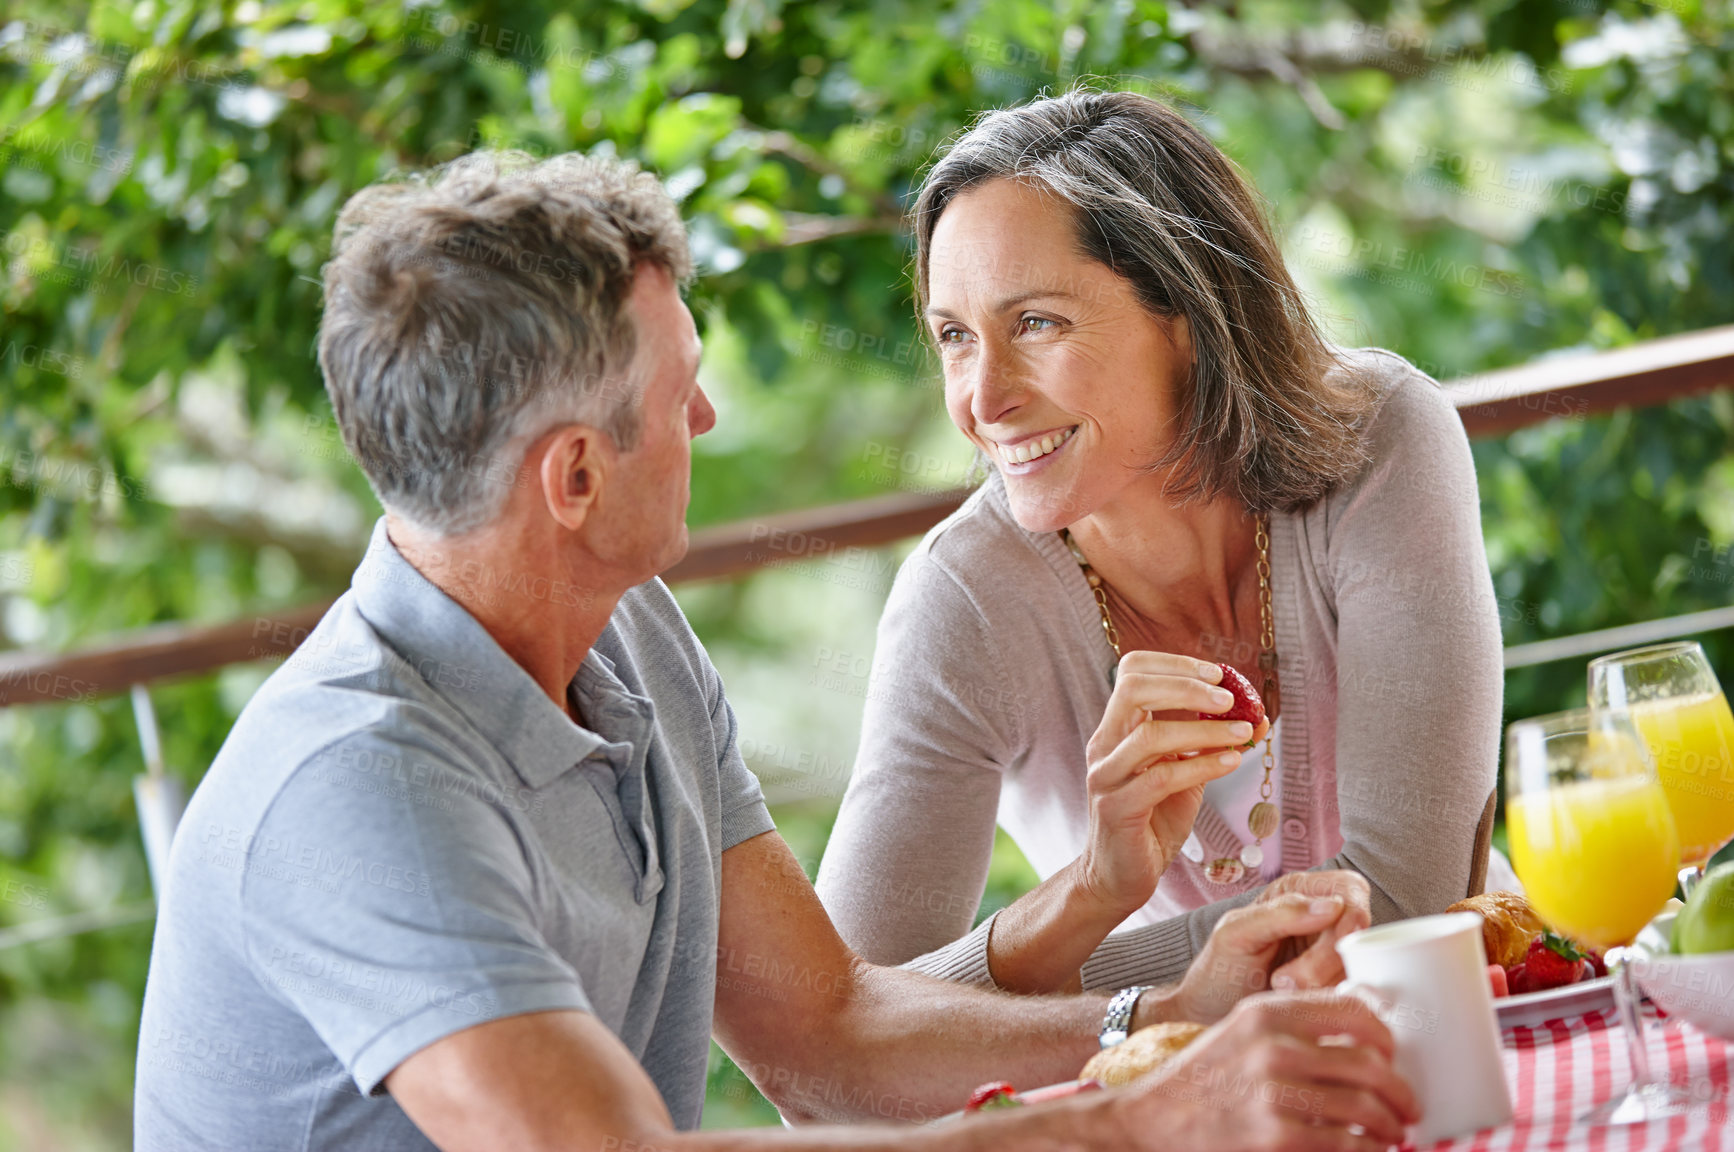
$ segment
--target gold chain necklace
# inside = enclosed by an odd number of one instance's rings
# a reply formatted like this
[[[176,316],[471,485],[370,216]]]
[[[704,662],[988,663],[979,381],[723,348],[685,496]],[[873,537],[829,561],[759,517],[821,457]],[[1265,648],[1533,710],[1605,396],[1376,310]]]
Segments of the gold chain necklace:
[[[1257,870],[1264,862],[1262,839],[1276,831],[1281,814],[1270,801],[1272,793],[1274,722],[1271,733],[1267,733],[1263,749],[1264,776],[1260,788],[1260,800],[1248,813],[1248,826],[1256,841],[1243,847],[1238,857],[1220,857],[1203,866],[1209,880],[1226,885],[1238,883],[1249,870]],[[1274,713],[1279,702],[1278,661],[1275,646],[1268,513],[1259,513],[1255,520],[1255,539],[1259,554],[1257,564],[1261,620],[1259,666],[1262,677],[1261,695],[1268,713]],[[1067,529],[1060,533],[1081,569],[1098,605],[1103,629],[1117,660],[1123,656],[1119,636],[1110,612],[1104,582],[1089,563]]]

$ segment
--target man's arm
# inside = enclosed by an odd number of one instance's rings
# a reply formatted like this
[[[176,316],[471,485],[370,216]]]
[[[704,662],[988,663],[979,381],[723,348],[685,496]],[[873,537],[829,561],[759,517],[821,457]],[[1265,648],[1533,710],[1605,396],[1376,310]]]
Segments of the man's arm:
[[[1027,1087],[1072,1078],[1094,1049],[1107,997],[1032,999],[985,992],[860,962],[839,938],[786,843],[773,831],[725,851],[717,979],[718,1037],[774,1102],[799,1117],[913,1122],[958,1110],[975,1085],[1008,1075]],[[685,1149],[1041,1149],[1075,1145],[1081,1115],[1100,1112],[1099,1100],[1018,1115],[1011,1131],[1002,1120],[933,1129],[872,1127],[677,1134],[656,1087],[616,1037],[589,1013],[562,1011],[511,1016],[466,1029],[414,1053],[386,1078],[386,1087],[412,1120],[445,1152],[562,1149],[633,1152]],[[984,1028],[1025,1053],[1012,1063]],[[1105,1113],[1087,1124],[1114,1139]]]
[[[444,1152],[753,1152],[1042,1152],[1076,1149],[1081,1129],[1098,1130],[1100,1147],[1134,1147],[1104,1110],[1105,1093],[1035,1109],[984,1115],[969,1123],[928,1128],[873,1126],[677,1133],[653,1083],[611,1032],[586,1012],[558,1011],[498,1019],[450,1036],[411,1056],[386,1078],[388,1091],[422,1131]]]
[[[853,953],[838,935],[781,836],[768,832],[724,852],[716,1021],[717,1040],[784,1114],[793,1120],[930,1119],[958,1109],[979,1084],[1002,1079],[1027,1089],[1072,1079],[1098,1047],[1097,1037],[1109,996],[1021,996],[945,982],[904,969],[870,966]],[[1146,992],[1139,1002],[1133,1028],[1168,1020],[1219,1022],[1245,997],[1268,987],[1274,971],[1299,990],[1334,985],[1343,975],[1333,944],[1337,925],[1365,925],[1365,882],[1344,874],[1306,874],[1326,886],[1298,885],[1226,914],[1180,985]],[[1296,943],[1317,935],[1320,942],[1292,961]]]
[[[1401,1140],[1403,1123],[1417,1118],[1412,1094],[1391,1069],[1391,1035],[1360,1002],[1313,995],[1244,1000],[1163,1073],[1133,1089],[1096,1093],[943,1125],[676,1133],[652,1081],[607,1028],[582,1011],[537,1012],[497,1019],[444,1037],[404,1060],[384,1081],[401,1108],[443,1152],[489,1152],[505,1147],[526,1152],[819,1152],[832,1149],[865,1152],[1045,1152],[1049,1149],[1336,1149],[1370,1152]],[[1008,1077],[1027,1087],[1072,1077],[1088,1055],[1105,1001],[1099,997],[1026,998],[969,989],[861,962],[841,943],[780,836],[770,832],[725,851],[717,1026],[723,1044],[785,1110],[809,1116],[836,1114],[910,1120],[950,1111],[981,1080]],[[1168,997],[1145,998],[1140,1024],[1176,1007]],[[1274,924],[1282,912],[1269,907],[1257,915]],[[1326,1036],[1353,1041],[1319,1046]]]
[[[786,843],[774,831],[748,840],[723,853],[715,1028],[718,1041],[785,1115],[798,1120],[929,1120],[958,1109],[977,1085],[1002,1078],[1028,1089],[1073,1078],[1098,1046],[1096,1038],[1109,996],[1022,997],[946,982],[909,971],[866,964],[842,941]],[[1163,1018],[1167,997],[1149,993],[1140,1004],[1140,1025]]]

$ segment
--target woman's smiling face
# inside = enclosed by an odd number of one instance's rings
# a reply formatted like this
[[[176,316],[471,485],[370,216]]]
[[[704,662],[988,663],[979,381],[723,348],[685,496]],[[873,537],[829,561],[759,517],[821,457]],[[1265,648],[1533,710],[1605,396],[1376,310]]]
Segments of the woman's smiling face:
[[[1029,531],[1054,531],[1077,522],[1112,501],[1167,450],[1176,427],[1178,386],[1186,379],[1192,355],[1184,318],[1158,319],[1142,305],[1131,282],[1079,251],[1071,206],[1029,185],[998,178],[953,198],[937,222],[929,247],[927,323],[940,352],[949,416],[1003,474],[1013,515]]]

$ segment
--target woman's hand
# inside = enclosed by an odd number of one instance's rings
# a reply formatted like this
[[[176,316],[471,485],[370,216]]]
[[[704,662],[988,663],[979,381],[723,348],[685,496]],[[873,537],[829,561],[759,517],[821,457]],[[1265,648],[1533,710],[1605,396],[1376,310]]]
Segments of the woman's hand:
[[[1335,946],[1337,941],[1371,925],[1370,886],[1362,873],[1346,870],[1316,870],[1284,874],[1268,885],[1260,895],[1259,901],[1270,901],[1293,894],[1319,899],[1340,899],[1344,909],[1336,921],[1319,933],[1293,935],[1278,948],[1270,986],[1277,990],[1331,987],[1347,977]]]
[[[1359,874],[1343,871],[1291,873],[1266,888],[1255,903],[1227,912],[1218,922],[1204,948],[1193,961],[1180,985],[1166,996],[1146,995],[1138,1004],[1142,1016],[1149,1000],[1149,1019],[1177,1019],[1210,1024],[1222,1018],[1242,998],[1269,988],[1308,990],[1334,987],[1345,975],[1334,946],[1337,939],[1368,924],[1368,885]]]
[[[1198,713],[1221,713],[1233,704],[1233,694],[1218,685],[1222,670],[1214,664],[1172,654],[1135,650],[1121,659],[1114,689],[1102,721],[1087,746],[1090,838],[1073,874],[1078,897],[1122,918],[1149,901],[1162,875],[1189,835],[1208,781],[1228,774],[1240,761],[1242,747],[1268,732],[1267,722],[1255,732],[1250,723],[1195,719]]]

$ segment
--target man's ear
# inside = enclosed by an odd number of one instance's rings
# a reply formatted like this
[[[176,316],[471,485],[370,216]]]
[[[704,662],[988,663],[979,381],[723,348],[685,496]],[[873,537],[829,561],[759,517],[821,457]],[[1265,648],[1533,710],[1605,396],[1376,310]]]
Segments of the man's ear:
[[[547,434],[537,470],[544,503],[553,519],[568,530],[577,530],[594,509],[612,464],[611,445],[603,433],[588,425],[572,424],[563,426]]]

